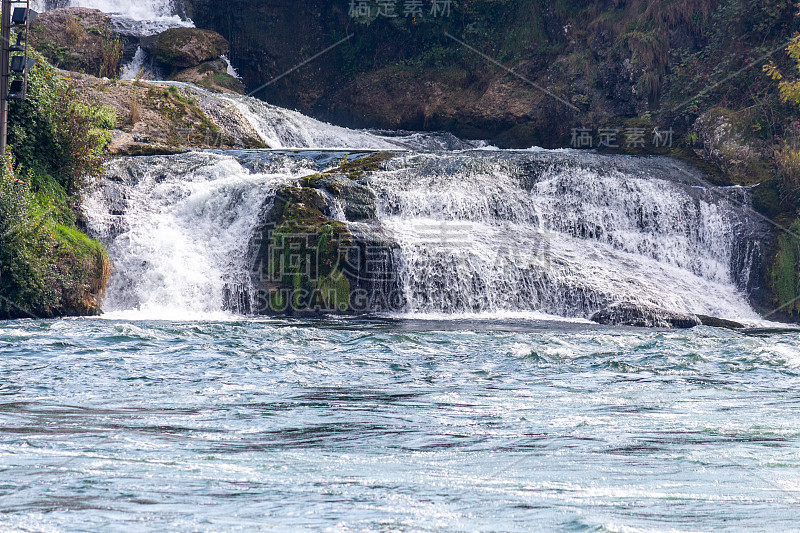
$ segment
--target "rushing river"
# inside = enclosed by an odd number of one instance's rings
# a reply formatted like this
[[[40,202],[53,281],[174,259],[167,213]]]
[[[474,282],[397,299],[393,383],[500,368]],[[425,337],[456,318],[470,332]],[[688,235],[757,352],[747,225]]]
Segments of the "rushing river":
[[[796,333],[741,333],[709,328],[680,331],[610,329],[585,323],[508,320],[327,319],[311,321],[231,318],[212,321],[136,321],[111,318],[0,323],[0,530],[7,531],[537,531],[760,531],[797,530],[800,501],[800,339]]]
[[[330,125],[244,96],[222,96],[192,88],[200,104],[249,126],[272,151],[215,151],[116,159],[86,196],[82,215],[90,234],[105,243],[115,267],[101,319],[0,322],[0,532],[227,531],[800,531],[800,334],[791,331],[700,328],[683,331],[603,327],[587,321],[594,313],[618,302],[734,319],[750,327],[769,325],[750,306],[749,295],[759,290],[769,227],[752,209],[749,188],[711,186],[699,171],[671,159],[611,156],[566,150],[504,151],[444,134],[362,131]],[[369,216],[348,216],[348,203],[326,195],[327,215],[390,249],[385,287],[400,303],[373,317],[298,319],[239,316],[257,308],[260,248],[254,246],[281,187],[299,184],[302,178],[369,154],[370,150],[392,150],[395,156],[356,184]],[[74,4],[108,11],[116,30],[136,37],[192,23],[172,0],[40,0],[38,10]],[[147,59],[140,49],[127,70],[135,74]]]

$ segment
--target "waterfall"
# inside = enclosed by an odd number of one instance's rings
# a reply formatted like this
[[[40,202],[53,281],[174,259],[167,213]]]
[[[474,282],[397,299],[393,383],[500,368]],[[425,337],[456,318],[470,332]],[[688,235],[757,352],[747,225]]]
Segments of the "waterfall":
[[[436,133],[374,132],[347,128],[329,124],[304,115],[298,112],[278,107],[254,98],[237,95],[220,95],[221,99],[229,101],[250,124],[266,144],[272,148],[307,148],[383,150],[457,150],[484,146],[484,142],[475,142],[463,141],[448,133]]]
[[[97,184],[83,205],[90,233],[100,238],[107,246],[113,260],[114,270],[104,307],[107,312],[134,311],[153,316],[188,316],[231,310],[247,312],[247,302],[242,301],[249,288],[248,244],[262,206],[278,186],[299,173],[300,167],[293,163],[277,163],[267,172],[250,172],[232,157],[207,153],[167,157],[123,158],[111,162],[106,171],[106,178]]]
[[[193,23],[185,15],[185,8],[181,0],[141,0],[133,2],[122,0],[33,0],[32,5],[34,10],[41,12],[64,7],[82,7],[100,10],[110,15],[116,32],[135,37],[153,35],[174,27],[194,27]]]
[[[472,151],[400,154],[364,181],[377,196],[377,219],[352,225],[354,232],[378,231],[396,244],[392,288],[402,292],[402,307],[385,310],[413,314],[490,314],[527,311],[582,319],[609,305],[620,302],[756,322],[746,295],[759,281],[753,266],[759,257],[764,228],[750,210],[746,189],[705,186],[696,170],[670,159],[606,156],[570,151]],[[224,311],[249,313],[255,289],[249,274],[256,259],[250,244],[280,185],[297,183],[298,178],[334,165],[343,152],[253,152],[201,153],[114,160],[83,206],[90,232],[107,245],[115,267],[104,308],[108,311],[137,311],[149,316],[187,316]],[[330,217],[345,221],[346,210],[334,201]]]
[[[100,10],[108,14],[129,18],[135,20],[150,20],[180,15],[183,11],[181,3],[174,0],[139,0],[134,2],[123,0],[33,0],[32,5],[34,10],[41,12],[64,7],[83,7]]]
[[[379,220],[400,245],[400,284],[409,313],[494,313],[504,311],[538,311],[569,317],[586,317],[610,304],[625,302],[678,311],[753,320],[756,316],[747,303],[745,292],[752,283],[750,265],[759,254],[758,241],[763,229],[748,207],[746,193],[740,188],[703,187],[696,172],[673,160],[598,156],[567,151],[522,153],[419,154],[393,159],[386,170],[370,178],[379,199]]]

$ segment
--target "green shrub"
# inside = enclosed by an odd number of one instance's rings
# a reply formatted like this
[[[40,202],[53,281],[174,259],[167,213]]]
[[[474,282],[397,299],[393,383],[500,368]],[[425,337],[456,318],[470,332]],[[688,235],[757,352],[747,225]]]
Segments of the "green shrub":
[[[770,283],[776,298],[776,304],[780,306],[780,310],[791,315],[797,315],[800,311],[800,239],[796,235],[800,234],[800,221],[795,221],[790,227],[791,233],[783,233],[778,237],[777,246],[777,251],[772,263],[769,274]]]
[[[36,53],[37,64],[31,72],[27,100],[11,102],[9,112],[9,146],[22,169],[33,171],[36,175],[51,175],[71,197],[78,193],[81,180],[88,176],[99,176],[102,170],[102,151],[110,140],[110,136],[93,130],[112,130],[116,122],[116,116],[112,108],[83,105],[59,72]]]
[[[76,217],[72,207],[77,203],[85,176],[98,176],[102,169],[102,150],[110,140],[117,119],[113,109],[82,104],[59,73],[39,56],[30,78],[28,100],[11,102],[9,128],[9,156],[0,167],[0,318],[41,317],[96,314],[100,311],[99,300],[110,275],[110,264],[104,248],[76,228]]]
[[[29,184],[11,175],[8,164],[4,164],[0,170],[0,318],[38,315],[41,310],[51,308],[58,303],[58,294],[49,280],[55,277],[54,263],[47,261],[50,243],[42,216],[37,214],[33,204]]]

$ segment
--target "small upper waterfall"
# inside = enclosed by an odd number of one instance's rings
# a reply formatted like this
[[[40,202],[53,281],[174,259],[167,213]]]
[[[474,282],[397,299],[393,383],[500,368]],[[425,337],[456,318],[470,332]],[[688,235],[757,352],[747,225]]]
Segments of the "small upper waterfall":
[[[482,146],[486,143],[464,141],[448,133],[438,133],[374,132],[352,129],[328,124],[294,111],[275,106],[254,98],[236,95],[224,95],[219,97],[230,102],[239,114],[248,121],[266,144],[273,148],[311,148],[377,150],[457,150]]]
[[[118,32],[138,36],[153,35],[173,27],[190,27],[194,25],[185,15],[185,8],[183,2],[179,0],[140,0],[136,1],[116,0],[32,0],[32,8],[40,12],[63,7],[84,7],[99,10],[111,15],[113,24]]]
[[[33,0],[32,7],[40,12],[63,7],[84,7],[99,10],[111,15],[129,18],[135,20],[152,20],[171,17],[182,14],[184,10],[182,2],[175,0],[140,0],[136,1],[116,0]]]

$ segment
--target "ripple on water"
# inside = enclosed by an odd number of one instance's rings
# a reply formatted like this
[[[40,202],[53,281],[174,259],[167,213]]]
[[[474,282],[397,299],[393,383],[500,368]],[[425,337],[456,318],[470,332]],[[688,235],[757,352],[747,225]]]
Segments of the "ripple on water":
[[[567,530],[580,531],[786,530],[795,527],[800,458],[800,396],[796,395],[800,338],[790,333],[754,336],[704,327],[684,332],[600,328],[584,324],[521,323],[475,324],[466,320],[431,325],[405,320],[236,320],[225,322],[128,322],[116,320],[21,321],[3,324],[0,334],[0,530],[49,531],[170,530],[202,531],[275,529],[489,531]]]

